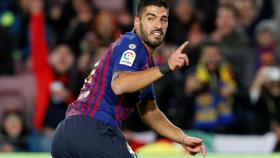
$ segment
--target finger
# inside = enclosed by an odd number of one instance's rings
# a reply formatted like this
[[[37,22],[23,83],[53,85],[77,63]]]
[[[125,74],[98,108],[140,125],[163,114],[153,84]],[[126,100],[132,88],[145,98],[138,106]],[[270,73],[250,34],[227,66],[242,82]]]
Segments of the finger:
[[[184,63],[178,62],[176,64],[176,69],[182,68],[184,65]]]
[[[202,140],[198,138],[192,137],[187,137],[184,141],[185,145],[189,146],[193,146],[200,145],[202,142]]]
[[[189,60],[186,54],[178,54],[178,56],[179,58],[184,60],[185,65],[189,65]]]
[[[176,58],[175,61],[176,63],[175,64],[179,67],[181,67],[185,66],[185,62],[184,59],[178,58]]]
[[[206,155],[206,148],[204,144],[202,143],[200,147],[201,148],[201,152],[204,158]]]
[[[184,58],[176,58],[175,61],[180,63],[184,64],[185,62]]]
[[[185,149],[189,151],[190,153],[190,154],[194,155],[198,153],[200,150],[200,146],[197,146],[193,148],[191,147],[186,146]]]
[[[184,48],[188,45],[189,41],[187,41],[181,45],[176,51],[175,53],[180,54],[183,52]]]
[[[189,60],[187,56],[188,55],[184,55],[184,57],[182,57],[185,63],[185,65],[187,65],[188,67],[189,63]]]

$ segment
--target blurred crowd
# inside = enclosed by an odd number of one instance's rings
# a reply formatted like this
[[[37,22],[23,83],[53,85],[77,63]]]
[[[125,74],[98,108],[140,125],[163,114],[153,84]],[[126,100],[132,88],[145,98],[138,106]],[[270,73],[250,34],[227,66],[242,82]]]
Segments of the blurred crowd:
[[[169,0],[170,4],[169,26],[164,43],[155,51],[154,58],[157,65],[164,63],[173,51],[185,41],[189,40],[191,45],[185,50],[190,60],[190,66],[170,74],[156,82],[154,86],[158,106],[174,124],[184,129],[194,129],[211,133],[234,134],[263,134],[269,132],[274,132],[278,141],[278,146],[276,150],[280,150],[280,51],[279,47],[280,1],[276,0]],[[122,34],[133,29],[133,20],[138,0],[17,0],[0,0],[0,136],[0,151],[49,151],[53,132],[57,125],[64,117],[65,112],[69,103],[76,99],[85,79],[108,46]],[[149,130],[141,121],[136,111],[123,127],[125,134],[129,139],[129,133]]]

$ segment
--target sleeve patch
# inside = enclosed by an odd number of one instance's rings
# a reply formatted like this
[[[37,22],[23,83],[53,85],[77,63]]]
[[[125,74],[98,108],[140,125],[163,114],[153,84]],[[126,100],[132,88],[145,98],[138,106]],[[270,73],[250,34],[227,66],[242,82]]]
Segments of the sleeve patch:
[[[133,65],[134,61],[136,58],[136,53],[132,50],[125,50],[127,51],[123,51],[125,52],[123,53],[121,58],[119,64],[126,65],[131,67]]]

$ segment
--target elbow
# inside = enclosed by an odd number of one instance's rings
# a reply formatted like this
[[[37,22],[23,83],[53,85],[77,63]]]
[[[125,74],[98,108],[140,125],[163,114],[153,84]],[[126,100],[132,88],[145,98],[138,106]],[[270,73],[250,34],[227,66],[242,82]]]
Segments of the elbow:
[[[115,95],[119,95],[123,94],[123,91],[121,87],[123,87],[121,85],[115,82],[112,82],[111,84],[111,88]]]
[[[115,81],[111,83],[111,88],[114,93],[114,94],[119,95],[121,95],[125,93],[133,93],[137,91],[137,90],[136,88],[123,83],[117,82]]]

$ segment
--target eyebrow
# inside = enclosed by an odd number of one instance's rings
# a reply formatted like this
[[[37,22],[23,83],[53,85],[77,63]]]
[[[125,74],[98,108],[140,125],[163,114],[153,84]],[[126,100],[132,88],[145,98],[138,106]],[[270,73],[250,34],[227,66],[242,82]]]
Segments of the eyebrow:
[[[156,15],[152,13],[147,13],[146,16],[151,16],[156,17]],[[168,18],[168,16],[166,15],[164,15],[160,18]]]
[[[147,13],[146,16],[151,16],[156,17],[156,15],[152,13]]]

